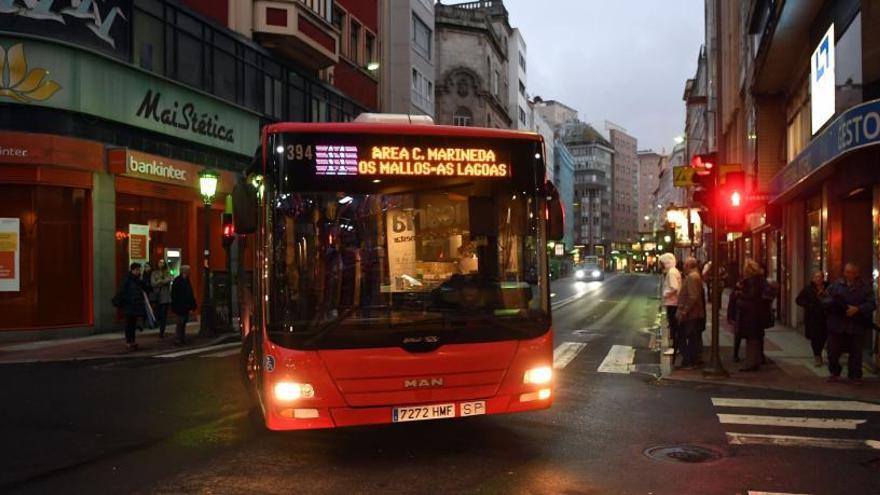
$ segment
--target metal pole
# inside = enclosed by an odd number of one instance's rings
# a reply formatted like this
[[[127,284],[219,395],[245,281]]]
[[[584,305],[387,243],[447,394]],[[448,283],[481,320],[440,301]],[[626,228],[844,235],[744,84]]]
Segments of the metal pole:
[[[211,274],[210,269],[210,226],[211,204],[205,201],[204,218],[204,236],[203,283],[203,293],[200,316],[200,323],[199,336],[204,337],[213,335],[212,321],[211,313],[213,310],[213,303],[211,299],[211,295],[210,278]]]
[[[722,94],[723,88],[721,50],[721,0],[715,0],[714,5],[715,22],[716,80],[716,124],[715,128],[716,140],[716,150],[719,162],[713,174],[714,180],[712,208],[713,227],[712,228],[711,264],[712,303],[711,354],[709,366],[702,371],[705,377],[725,378],[730,375],[724,368],[720,358],[719,334],[720,326],[720,287],[718,274],[720,261],[719,257],[720,253],[721,224],[719,210],[721,205],[718,196],[720,163],[726,162],[723,152],[722,119]]]

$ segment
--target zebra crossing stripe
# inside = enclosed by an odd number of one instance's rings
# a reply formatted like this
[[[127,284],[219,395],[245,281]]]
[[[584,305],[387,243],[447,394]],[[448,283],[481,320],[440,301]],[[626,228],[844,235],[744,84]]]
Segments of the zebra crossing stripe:
[[[858,439],[827,438],[783,435],[739,433],[725,432],[729,444],[736,445],[759,445],[837,449],[858,450],[880,450],[880,440]]]
[[[564,342],[554,349],[553,366],[556,369],[563,369],[586,347],[586,343]]]
[[[766,409],[795,410],[834,411],[855,412],[880,412],[880,404],[875,404],[857,401],[848,401],[842,400],[838,401],[816,400],[780,400],[758,399],[718,398],[711,399],[714,406],[719,407],[753,408]]]
[[[635,357],[635,349],[631,346],[613,345],[599,367],[597,372],[624,374],[629,374],[631,370],[631,366]]]
[[[717,414],[720,423],[725,424],[734,424],[809,428],[826,429],[841,429],[854,430],[860,425],[866,423],[865,419],[812,418],[808,417],[787,417],[752,415],[724,414]]]

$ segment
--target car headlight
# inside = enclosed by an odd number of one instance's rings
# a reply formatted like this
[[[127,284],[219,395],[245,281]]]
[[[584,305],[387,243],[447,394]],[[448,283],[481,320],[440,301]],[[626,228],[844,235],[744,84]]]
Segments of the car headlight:
[[[601,276],[601,272],[597,270],[594,270],[591,274],[592,277],[597,278]]]
[[[575,275],[576,278],[583,278],[585,274],[584,270],[578,269],[580,270],[576,270]]]
[[[524,384],[548,384],[552,379],[552,368],[548,366],[544,366],[527,370],[524,375]]]
[[[314,398],[314,389],[312,385],[292,382],[283,381],[281,382],[277,382],[274,387],[274,393],[275,399],[281,402],[289,402],[304,398]]]

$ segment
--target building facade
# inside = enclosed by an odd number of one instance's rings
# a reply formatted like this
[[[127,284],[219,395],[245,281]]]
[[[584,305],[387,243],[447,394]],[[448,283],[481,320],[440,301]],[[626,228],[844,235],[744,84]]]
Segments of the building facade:
[[[435,78],[435,64],[436,60],[435,39],[434,5],[430,0],[406,0],[399,2],[382,2],[382,23],[381,91],[381,110],[386,113],[424,115],[434,117]]]
[[[454,125],[503,128],[515,127],[515,121],[509,112],[509,66],[508,49],[511,30],[506,9],[500,0],[483,0],[474,2],[446,5],[439,3],[435,4],[436,51],[435,114],[437,123]]]
[[[775,308],[777,321],[792,326],[801,325],[803,316],[793,300],[815,271],[821,271],[833,279],[840,277],[845,263],[854,262],[861,266],[862,277],[877,289],[877,274],[880,269],[880,253],[877,248],[880,229],[880,179],[876,166],[880,154],[880,6],[876,2],[855,0],[795,2],[753,1],[736,6],[714,1],[706,23],[718,26],[718,50],[708,50],[711,67],[714,55],[718,73],[710,86],[710,105],[712,92],[717,92],[718,135],[717,149],[721,163],[742,163],[754,196],[767,198],[766,204],[757,204],[747,219],[747,226],[727,248],[727,258],[737,263],[752,257],[767,267],[768,277],[779,282],[781,292]],[[865,351],[876,367],[880,347],[875,334]]]
[[[539,97],[534,97],[534,109],[547,122],[555,129],[559,129],[566,124],[578,122],[578,111],[556,100],[544,100]]]
[[[644,150],[637,153],[639,165],[639,188],[638,211],[639,233],[652,232],[660,221],[662,205],[658,207],[657,195],[660,171],[666,168],[667,156],[650,150]]]
[[[581,247],[584,255],[595,255],[605,262],[611,237],[611,179],[614,150],[611,144],[594,128],[588,124],[576,123],[565,126],[562,139],[574,159],[574,210],[575,244]]]
[[[530,129],[529,118],[530,110],[527,89],[527,47],[520,30],[512,27],[508,42],[509,69],[508,80],[508,98],[509,114],[515,122],[514,128],[522,130]]]
[[[564,230],[564,244],[566,253],[574,248],[575,240],[575,211],[574,207],[575,199],[574,195],[575,191],[574,179],[575,171],[575,159],[561,139],[556,139],[553,144],[554,164],[554,183],[559,191],[561,200],[564,208],[564,215],[566,220]]]
[[[610,127],[609,132],[610,142],[614,151],[614,156],[612,170],[612,180],[611,237],[615,249],[622,251],[627,250],[638,239],[639,225],[638,221],[639,199],[639,165],[637,153],[637,139],[627,133],[624,129],[617,127]]]
[[[327,17],[331,2],[290,2],[249,11],[250,18],[242,19],[232,3],[116,0],[98,3],[85,15],[76,15],[59,3],[35,16],[32,3],[0,14],[0,60],[24,71],[6,71],[0,98],[0,239],[0,340],[79,335],[114,330],[122,323],[110,302],[131,261],[173,260],[176,265],[202,266],[202,252],[211,251],[210,265],[219,278],[226,271],[219,232],[224,199],[239,172],[249,164],[258,145],[261,125],[273,121],[349,120],[365,109],[369,98],[352,98],[321,78],[321,72],[339,63],[339,34]],[[218,193],[209,210],[202,206],[197,176],[205,167],[220,170]],[[193,269],[193,284],[201,301],[202,271]],[[205,246],[200,234],[207,224],[214,234]],[[371,26],[368,14],[363,14],[364,25]]]

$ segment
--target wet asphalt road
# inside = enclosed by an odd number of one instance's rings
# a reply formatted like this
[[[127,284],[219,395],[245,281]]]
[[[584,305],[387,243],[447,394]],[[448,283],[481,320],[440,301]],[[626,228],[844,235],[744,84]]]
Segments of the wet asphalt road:
[[[553,311],[557,345],[576,341],[587,345],[557,376],[554,408],[537,413],[310,432],[264,433],[252,425],[237,373],[237,357],[191,356],[175,360],[143,359],[107,363],[10,365],[0,367],[0,434],[4,440],[0,446],[0,492],[44,493],[374,493],[677,494],[745,494],[752,491],[812,494],[880,494],[880,451],[869,447],[841,449],[729,444],[726,432],[880,440],[880,412],[788,411],[713,407],[712,398],[772,399],[811,399],[802,395],[713,385],[682,384],[654,379],[658,355],[649,349],[658,314],[657,278],[647,275],[624,275],[599,283],[554,282],[554,301],[563,301],[580,292],[584,296]],[[866,419],[853,430],[832,430],[769,426],[720,424],[717,413]],[[649,458],[643,452],[651,447],[683,444],[706,447],[721,457],[708,462],[684,463]],[[635,349],[634,373],[606,373],[597,371],[614,345]]]

